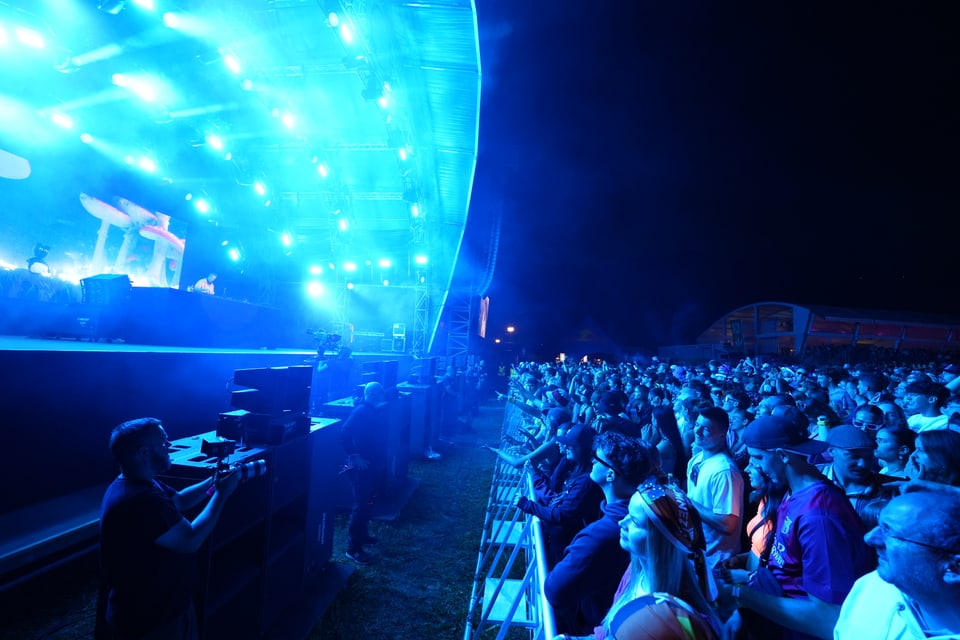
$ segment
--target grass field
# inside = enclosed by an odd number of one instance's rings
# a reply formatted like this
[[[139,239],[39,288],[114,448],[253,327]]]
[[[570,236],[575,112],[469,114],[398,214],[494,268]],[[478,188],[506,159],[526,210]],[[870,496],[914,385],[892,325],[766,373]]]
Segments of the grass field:
[[[497,443],[502,419],[502,406],[485,406],[474,423],[474,432],[450,435],[437,449],[443,455],[439,460],[411,459],[408,474],[420,484],[395,521],[371,523],[371,531],[381,542],[370,549],[376,560],[368,566],[358,566],[310,634],[309,639],[462,639],[494,463],[494,456],[480,445]],[[75,640],[93,638],[98,583],[95,557],[87,557],[0,598],[4,621],[0,625],[0,638],[15,640]],[[345,556],[347,514],[338,515],[332,562],[352,563]]]

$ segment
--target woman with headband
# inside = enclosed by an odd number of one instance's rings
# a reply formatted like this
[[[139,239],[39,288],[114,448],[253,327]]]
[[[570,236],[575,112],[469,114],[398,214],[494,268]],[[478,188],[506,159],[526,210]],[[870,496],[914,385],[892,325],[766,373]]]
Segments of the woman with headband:
[[[601,626],[596,628],[593,640],[714,640],[720,636],[720,623],[710,601],[716,595],[712,577],[708,571],[704,554],[705,544],[700,516],[687,497],[675,484],[643,484],[630,500],[628,513],[621,521],[621,546],[631,554],[631,563],[623,577],[612,606]],[[557,636],[563,640],[574,640],[569,636]]]

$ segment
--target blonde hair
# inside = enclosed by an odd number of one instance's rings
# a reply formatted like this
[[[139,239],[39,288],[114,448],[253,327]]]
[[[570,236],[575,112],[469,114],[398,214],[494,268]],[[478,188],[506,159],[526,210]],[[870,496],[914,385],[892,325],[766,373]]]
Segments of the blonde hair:
[[[716,612],[701,588],[700,581],[690,552],[686,552],[669,539],[658,526],[653,526],[650,515],[647,514],[646,536],[643,547],[643,556],[650,571],[645,573],[640,555],[631,552],[630,579],[620,598],[614,602],[601,624],[608,633],[614,616],[622,606],[640,596],[658,592],[670,594],[686,602],[696,611],[706,617],[716,629],[721,628]]]

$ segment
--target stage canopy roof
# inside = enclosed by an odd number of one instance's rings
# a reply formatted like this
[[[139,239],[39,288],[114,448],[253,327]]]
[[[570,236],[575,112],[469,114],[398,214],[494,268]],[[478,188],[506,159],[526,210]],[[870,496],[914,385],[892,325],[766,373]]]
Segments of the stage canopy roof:
[[[31,161],[32,175],[21,181],[0,180],[7,206],[0,262],[19,266],[37,241],[52,245],[48,263],[61,274],[83,275],[99,223],[85,213],[78,198],[82,192],[115,207],[120,197],[185,225],[184,279],[189,283],[211,268],[223,271],[235,263],[248,285],[238,296],[272,304],[299,293],[310,280],[335,289],[349,282],[428,288],[428,337],[432,341],[464,233],[476,160],[480,89],[480,66],[475,8],[470,0],[442,0],[425,4],[377,0],[98,0],[54,0],[22,0],[0,4],[0,148]],[[55,239],[65,227],[79,226],[77,247]]]

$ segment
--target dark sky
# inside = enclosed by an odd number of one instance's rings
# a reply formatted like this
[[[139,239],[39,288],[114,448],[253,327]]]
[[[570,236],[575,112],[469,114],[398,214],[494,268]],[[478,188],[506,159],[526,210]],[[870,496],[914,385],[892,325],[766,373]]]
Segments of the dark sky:
[[[479,158],[466,253],[482,269],[493,220],[500,215],[502,226],[491,295],[491,328],[495,334],[512,322],[526,344],[552,345],[590,317],[626,348],[690,342],[722,313],[751,302],[770,300],[960,314],[960,301],[954,293],[960,207],[957,173],[960,150],[960,3],[766,3],[607,1],[591,3],[478,0],[483,83]]]

